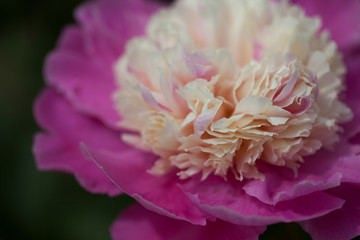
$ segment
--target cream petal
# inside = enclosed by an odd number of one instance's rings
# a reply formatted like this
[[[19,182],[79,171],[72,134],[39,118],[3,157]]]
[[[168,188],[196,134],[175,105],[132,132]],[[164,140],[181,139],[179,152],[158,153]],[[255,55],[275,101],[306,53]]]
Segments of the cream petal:
[[[338,133],[342,131],[339,124],[351,120],[352,112],[339,98],[344,88],[343,79],[346,70],[335,43],[331,41],[328,33],[321,30],[321,20],[307,17],[302,10],[286,1],[250,0],[183,0],[155,15],[148,24],[146,36],[133,39],[127,46],[125,52],[114,67],[119,87],[114,96],[119,113],[124,119],[118,124],[136,133],[123,135],[124,141],[145,151],[150,151],[160,156],[148,173],[161,176],[175,169],[180,179],[185,179],[201,173],[203,181],[210,173],[226,178],[230,172],[240,181],[246,178],[264,179],[264,175],[257,168],[259,162],[291,168],[295,174],[304,157],[314,153],[321,148],[331,149],[338,139]]]

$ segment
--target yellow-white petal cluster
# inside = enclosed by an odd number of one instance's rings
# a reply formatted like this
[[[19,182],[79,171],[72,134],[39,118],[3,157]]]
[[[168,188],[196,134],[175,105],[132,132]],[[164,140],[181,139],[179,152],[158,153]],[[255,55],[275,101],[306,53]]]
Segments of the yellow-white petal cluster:
[[[119,87],[115,95],[118,110],[123,119],[119,125],[134,132],[123,135],[123,140],[136,147],[155,153],[159,158],[149,170],[151,174],[163,175],[175,170],[182,180],[201,172],[204,180],[211,173],[224,177],[231,173],[238,179],[265,177],[256,167],[259,162],[288,167],[296,171],[305,156],[313,154],[322,147],[330,149],[338,139],[338,134],[341,130],[340,123],[348,121],[353,114],[338,98],[344,88],[343,79],[345,68],[334,42],[330,40],[327,31],[320,32],[321,23],[319,19],[306,17],[301,9],[286,2],[280,4],[265,0],[181,0],[175,5],[156,14],[149,23],[146,36],[133,39],[128,44],[125,52],[115,66]]]

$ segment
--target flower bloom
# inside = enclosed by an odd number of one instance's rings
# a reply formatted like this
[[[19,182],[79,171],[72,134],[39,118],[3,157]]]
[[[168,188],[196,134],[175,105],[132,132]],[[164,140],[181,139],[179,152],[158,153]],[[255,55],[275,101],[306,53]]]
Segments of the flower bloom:
[[[262,0],[205,0],[183,0],[160,10],[157,4],[139,0],[129,1],[105,0],[86,4],[75,12],[80,26],[71,26],[66,29],[55,51],[48,57],[45,70],[49,87],[40,95],[35,106],[35,114],[39,123],[47,132],[36,135],[34,151],[40,169],[53,169],[73,173],[84,187],[92,192],[113,195],[127,193],[152,212],[147,212],[136,205],[125,211],[112,227],[113,239],[171,239],[179,238],[204,239],[257,239],[267,224],[298,221],[314,239],[348,239],[360,234],[359,187],[360,153],[358,92],[360,85],[356,81],[359,75],[356,69],[360,64],[360,3],[354,0],[342,4],[337,1],[307,1],[281,2]]]

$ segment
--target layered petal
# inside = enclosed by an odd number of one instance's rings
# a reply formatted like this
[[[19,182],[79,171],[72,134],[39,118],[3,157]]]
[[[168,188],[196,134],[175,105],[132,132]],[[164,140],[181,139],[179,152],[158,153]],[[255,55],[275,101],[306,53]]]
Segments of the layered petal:
[[[258,236],[264,231],[266,227],[251,227],[231,224],[217,219],[216,222],[208,222],[206,226],[197,226],[183,221],[175,220],[147,211],[138,205],[134,205],[121,214],[111,228],[111,233],[114,240],[120,240],[124,239],[131,240],[145,239],[154,240],[179,240],[183,239],[194,240],[220,240],[240,239],[245,240],[258,239]]]
[[[120,154],[103,151],[96,151],[87,148],[86,150],[91,158],[100,166],[113,182],[117,184],[123,191],[132,196],[145,207],[160,214],[177,219],[184,220],[197,224],[204,225],[206,218],[210,219],[217,218],[237,224],[246,225],[261,225],[270,224],[282,221],[286,222],[307,220],[315,217],[322,216],[342,207],[344,200],[327,193],[319,191],[304,192],[300,198],[295,196],[289,199],[280,197],[281,202],[269,205],[256,198],[249,195],[242,189],[243,183],[233,180],[226,181],[221,178],[213,176],[203,181],[200,181],[200,176],[184,181],[178,180],[175,174],[167,174],[166,178],[150,175],[146,171],[157,157],[139,152],[128,151],[128,153]],[[329,182],[322,183],[326,186],[337,186],[332,183],[330,178]],[[342,174],[334,174],[335,183]],[[136,181],[137,176],[143,181]],[[131,161],[123,161],[127,159]]]
[[[276,167],[271,167],[264,165],[260,168],[267,176],[264,181],[256,180],[247,181],[243,188],[248,195],[253,196],[265,203],[274,205],[279,202],[284,201],[298,197],[338,186],[343,182],[356,182],[360,180],[355,169],[360,169],[360,159],[358,155],[360,151],[359,146],[353,146],[349,143],[343,140],[341,145],[337,146],[333,151],[327,151],[323,150],[312,156],[307,157],[301,166],[298,171],[298,175],[294,176],[293,172],[287,169]]]
[[[177,219],[188,221],[194,224],[205,225],[207,215],[202,212],[186,195],[182,190],[179,184],[179,180],[176,175],[172,174],[164,177],[153,176],[147,172],[150,168],[157,157],[153,154],[140,151],[131,148],[123,152],[97,151],[84,145],[84,150],[87,154],[88,158],[94,160],[104,172],[121,190],[134,198],[146,208],[163,215]]]
[[[105,1],[96,1],[90,2],[79,7],[75,14],[80,26],[71,26],[66,28],[59,42],[57,47],[47,58],[45,66],[45,76],[47,81],[50,85],[54,86],[68,98],[77,109],[101,120],[110,126],[115,127],[120,118],[114,109],[114,105],[112,99],[112,93],[115,88],[113,72],[113,63],[120,56],[123,51],[125,43],[131,38],[140,35],[144,33],[145,26],[151,14],[157,10],[159,5],[151,2],[137,0],[133,1],[128,0],[122,1],[107,0]]]
[[[323,28],[329,31],[332,39],[337,43],[342,54],[347,67],[346,82],[348,87],[346,94],[347,103],[353,111],[354,117],[352,121],[345,125],[345,134],[350,137],[354,136],[360,132],[360,128],[358,123],[360,120],[360,111],[357,98],[360,90],[360,73],[358,69],[360,62],[360,2],[356,0],[350,0],[345,2],[334,0],[327,1],[327,0],[314,1],[310,0],[291,0],[295,3],[302,7],[309,16],[317,16],[321,18],[323,24]]]
[[[313,219],[306,221],[300,223],[303,228],[311,235],[314,240],[348,240],[360,235],[360,210],[359,206],[360,198],[360,189],[359,185],[347,184],[343,184],[342,186],[329,191],[332,194],[346,200],[344,206],[340,209],[333,212],[322,217]]]
[[[351,122],[345,124],[344,128],[346,136],[353,137],[360,133],[360,124],[359,126],[360,118],[360,107],[358,98],[360,90],[360,73],[359,69],[360,63],[360,39],[356,47],[355,47],[344,52],[344,55],[347,67],[347,73],[346,78],[348,89],[347,87],[346,95],[347,103],[351,108],[354,114],[354,117]],[[360,144],[359,137],[355,143]]]
[[[278,222],[286,222],[299,221],[313,218],[318,216],[322,216],[342,207],[344,200],[324,192],[317,192],[285,201],[280,202],[275,205],[268,205],[249,195],[242,189],[242,185],[239,181],[231,180],[225,181],[219,177],[213,176],[201,182],[194,180],[182,185],[182,187],[189,197],[196,204],[205,212],[210,215],[235,224],[248,225],[261,225],[270,224]]]
[[[144,211],[138,204],[126,210],[116,221],[110,230],[114,239],[137,239],[146,238],[151,240],[174,239],[257,239],[266,224],[299,221],[315,240],[332,239],[348,239],[360,234],[359,188],[360,150],[360,108],[358,102],[360,71],[360,2],[355,0],[342,1],[334,0],[291,0],[277,5],[272,1],[260,0],[238,1],[234,0],[180,1],[172,8],[160,12],[152,18],[145,31],[149,18],[161,5],[144,0],[104,0],[86,3],[77,9],[75,16],[79,26],[70,26],[65,29],[55,51],[48,56],[45,68],[46,79],[50,87],[41,94],[35,105],[35,116],[45,132],[36,134],[33,149],[39,169],[63,171],[74,174],[82,186],[92,192],[113,195],[125,192],[150,211]],[[318,16],[322,20],[306,17],[301,9],[289,3],[298,3],[308,16]],[[344,79],[349,86],[344,99]]]
[[[115,195],[121,192],[101,171],[94,162],[85,158],[81,152],[80,143],[85,141],[91,146],[97,149],[111,149],[119,151],[125,149],[125,145],[120,142],[119,133],[109,129],[96,119],[84,116],[76,111],[64,97],[52,88],[48,88],[39,96],[35,104],[34,112],[38,123],[44,128],[45,132],[36,134],[33,149],[38,168],[42,170],[52,170],[61,171],[74,174],[77,179],[82,186],[91,192],[98,193],[106,193],[110,195]]]
[[[126,50],[116,63],[117,80],[120,86],[116,94],[117,109],[122,117],[121,126],[136,132],[125,139],[135,147],[154,153],[160,157],[150,172],[156,175],[163,175],[177,168],[180,179],[187,179],[201,172],[204,179],[211,174],[222,176],[225,180],[230,171],[240,181],[247,179],[264,179],[265,175],[256,167],[258,163],[265,162],[271,165],[288,167],[296,172],[306,156],[315,154],[320,148],[330,149],[338,141],[341,130],[340,124],[351,120],[352,112],[341,100],[340,96],[344,88],[343,79],[345,69],[336,45],[321,28],[319,19],[306,17],[300,8],[285,1],[281,4],[263,0],[253,1],[242,1],[228,0],[221,2],[210,0],[204,2],[185,0],[176,3],[173,8],[165,9],[154,16],[148,25],[146,37],[132,39],[127,45]],[[254,60],[250,52],[260,46],[262,59]],[[219,21],[230,26],[224,31],[221,26],[213,23]],[[194,18],[199,25],[190,22]],[[205,36],[197,36],[200,31]],[[207,41],[213,37],[217,41]],[[237,38],[235,46],[231,43]]]

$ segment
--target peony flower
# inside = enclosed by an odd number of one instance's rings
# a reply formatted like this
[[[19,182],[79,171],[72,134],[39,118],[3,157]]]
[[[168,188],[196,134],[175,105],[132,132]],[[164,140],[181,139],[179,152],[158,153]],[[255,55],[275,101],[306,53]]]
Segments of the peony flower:
[[[355,0],[341,2],[334,0],[327,1],[213,0],[179,0],[170,6],[139,0],[105,0],[90,2],[78,8],[75,14],[78,25],[66,27],[57,47],[46,59],[45,74],[48,85],[35,102],[35,117],[45,131],[36,135],[33,149],[39,169],[63,171],[74,174],[81,185],[91,192],[111,195],[128,194],[149,211],[136,204],[119,216],[110,230],[114,239],[255,239],[271,224],[281,222],[297,222],[315,239],[349,239],[360,234],[360,176],[359,108],[358,104],[360,53],[360,3]]]

